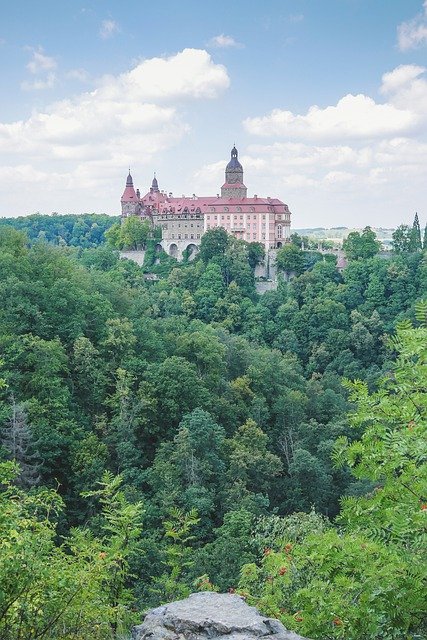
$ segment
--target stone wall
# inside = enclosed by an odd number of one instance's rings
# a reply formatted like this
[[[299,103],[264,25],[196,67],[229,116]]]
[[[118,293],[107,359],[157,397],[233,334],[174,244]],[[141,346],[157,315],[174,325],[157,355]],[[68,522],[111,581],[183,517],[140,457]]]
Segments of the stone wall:
[[[131,250],[127,251],[120,251],[119,256],[120,254],[120,258],[126,258],[135,262],[140,266],[142,266],[144,261],[145,254],[145,250]]]

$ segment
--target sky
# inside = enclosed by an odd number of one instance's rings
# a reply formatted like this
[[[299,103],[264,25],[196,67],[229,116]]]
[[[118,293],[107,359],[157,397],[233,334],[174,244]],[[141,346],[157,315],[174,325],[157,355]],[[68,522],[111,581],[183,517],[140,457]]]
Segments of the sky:
[[[423,225],[427,220],[427,0],[163,0],[159,2],[140,0],[17,0],[0,5],[0,217],[36,213],[120,213],[120,200],[129,166],[136,186],[147,192],[155,170],[160,188],[179,195],[216,195],[224,180],[224,169],[234,143],[239,151],[249,195],[281,198],[292,210],[292,227],[391,227],[412,222],[416,210]]]

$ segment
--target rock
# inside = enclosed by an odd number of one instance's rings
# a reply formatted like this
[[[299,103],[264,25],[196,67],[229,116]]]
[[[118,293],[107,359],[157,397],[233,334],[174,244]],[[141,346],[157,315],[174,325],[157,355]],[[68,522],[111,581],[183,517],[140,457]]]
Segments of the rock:
[[[148,612],[142,625],[133,628],[132,640],[212,640],[224,638],[226,640],[252,640],[258,638],[265,640],[304,640],[301,636],[286,630],[278,620],[264,617],[258,610],[246,604],[243,598],[235,594],[220,594],[209,592],[191,594],[187,599],[175,602],[153,609]]]

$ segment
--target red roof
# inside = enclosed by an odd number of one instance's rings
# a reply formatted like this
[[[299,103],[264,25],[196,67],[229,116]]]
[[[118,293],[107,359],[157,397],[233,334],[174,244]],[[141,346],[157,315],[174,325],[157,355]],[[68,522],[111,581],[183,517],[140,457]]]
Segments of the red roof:
[[[272,211],[276,213],[281,213],[288,212],[288,206],[278,199],[254,197],[250,198],[203,196],[192,197],[170,198],[164,193],[148,193],[140,199],[144,205],[154,207],[160,211],[168,211],[174,213],[180,213],[186,208],[193,213],[198,207],[201,213],[207,214],[212,213],[235,213],[264,212]],[[228,207],[228,211],[223,210]]]
[[[121,202],[126,201],[134,202],[138,200],[133,186],[126,186],[126,187],[123,194],[121,198]]]

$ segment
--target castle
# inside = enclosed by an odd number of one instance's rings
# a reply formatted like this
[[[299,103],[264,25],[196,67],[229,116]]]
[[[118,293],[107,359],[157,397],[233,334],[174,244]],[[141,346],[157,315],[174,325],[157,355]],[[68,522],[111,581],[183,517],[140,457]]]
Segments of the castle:
[[[193,256],[197,253],[202,235],[210,229],[221,227],[235,237],[250,242],[258,242],[263,244],[266,250],[278,248],[290,238],[290,212],[288,206],[281,201],[273,198],[247,197],[247,189],[243,181],[243,167],[239,161],[237,148],[233,147],[230,160],[225,168],[225,182],[221,188],[221,195],[211,196],[197,196],[177,198],[159,188],[158,182],[155,175],[148,193],[142,196],[138,188],[135,192],[132,177],[129,173],[121,200],[122,220],[135,215],[148,220],[155,226],[162,227],[162,239],[159,246],[170,255],[180,260],[184,251]]]

